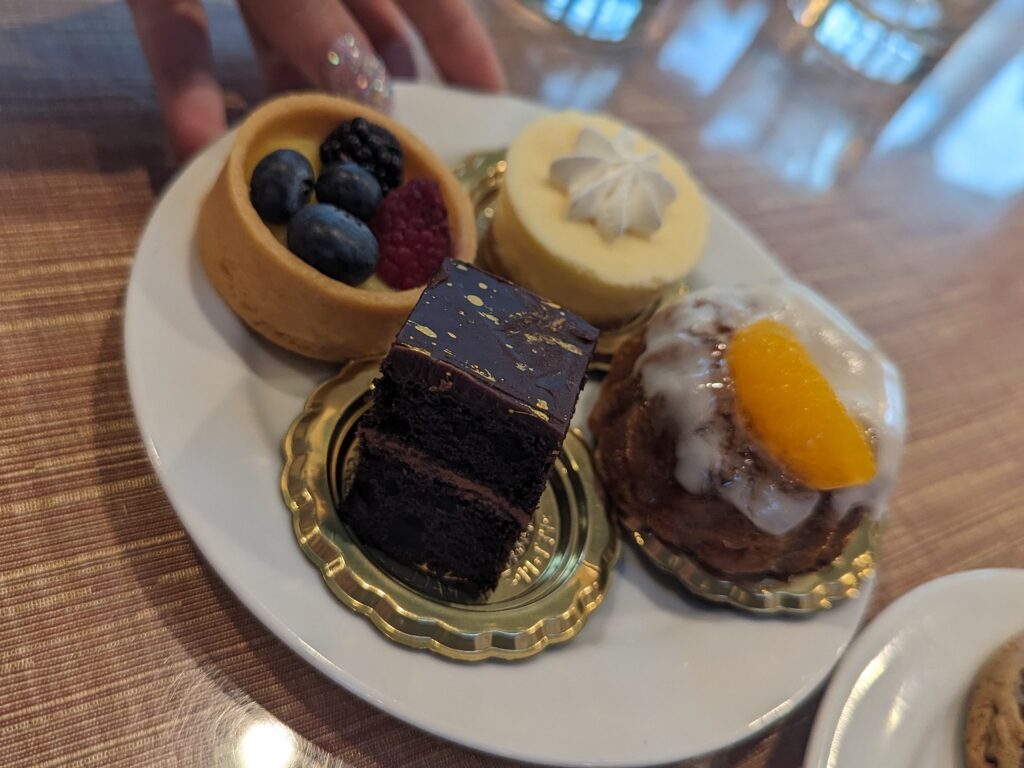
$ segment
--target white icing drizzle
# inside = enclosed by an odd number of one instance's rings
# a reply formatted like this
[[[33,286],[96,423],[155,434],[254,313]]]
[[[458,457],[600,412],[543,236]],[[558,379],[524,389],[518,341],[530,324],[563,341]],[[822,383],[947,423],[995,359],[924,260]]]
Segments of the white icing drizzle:
[[[869,339],[827,303],[802,285],[787,280],[754,286],[709,288],[689,294],[682,302],[656,316],[645,333],[646,349],[636,363],[646,398],[657,401],[676,432],[676,480],[690,493],[715,495],[731,503],[761,529],[772,535],[785,535],[811,516],[824,494],[792,480],[753,443],[735,416],[724,352],[733,331],[761,317],[770,317],[793,328],[846,407],[870,432],[878,473],[869,483],[832,492],[831,503],[840,517],[862,504],[877,516],[892,486],[899,463],[905,432],[905,412],[898,372]]]
[[[550,167],[550,180],[569,195],[568,218],[578,220],[593,220],[601,233],[607,240],[614,240],[629,231],[649,238],[661,227],[665,210],[676,197],[674,185],[656,168],[660,155],[656,150],[642,155],[636,148],[637,136],[626,128],[612,139],[590,127],[584,127],[578,137],[572,153],[554,160]]]

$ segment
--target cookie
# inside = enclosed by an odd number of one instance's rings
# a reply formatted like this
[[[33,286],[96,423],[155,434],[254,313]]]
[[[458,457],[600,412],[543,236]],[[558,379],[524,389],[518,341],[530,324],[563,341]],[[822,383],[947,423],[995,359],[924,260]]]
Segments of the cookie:
[[[1024,633],[1013,638],[1002,646],[989,659],[976,678],[969,698],[964,737],[964,755],[967,768],[1024,768]]]

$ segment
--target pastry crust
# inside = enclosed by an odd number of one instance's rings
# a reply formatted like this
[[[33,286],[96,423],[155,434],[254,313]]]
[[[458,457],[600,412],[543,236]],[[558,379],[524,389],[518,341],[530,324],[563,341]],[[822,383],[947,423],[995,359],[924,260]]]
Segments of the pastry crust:
[[[1024,768],[1024,633],[1008,641],[993,654],[976,677],[969,699],[964,735],[964,757],[967,768]]]
[[[316,147],[340,122],[361,116],[389,130],[401,143],[405,157],[405,180],[427,176],[438,181],[448,210],[453,258],[473,262],[476,254],[476,224],[470,200],[456,178],[438,156],[403,126],[362,104],[323,94],[295,94],[271,100],[253,112],[241,126],[224,167],[203,203],[198,220],[197,245],[207,276],[228,305],[249,327],[277,345],[307,357],[328,361],[383,355],[423,290],[389,291],[364,290],[327,277],[291,253],[260,218],[250,203],[248,180],[256,164],[265,154],[299,136],[302,142]]]

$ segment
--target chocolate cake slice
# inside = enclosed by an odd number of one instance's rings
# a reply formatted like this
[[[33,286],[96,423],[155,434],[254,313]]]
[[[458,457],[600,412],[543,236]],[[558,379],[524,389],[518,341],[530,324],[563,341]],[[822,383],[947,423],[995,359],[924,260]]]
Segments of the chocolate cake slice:
[[[360,455],[350,491],[339,513],[360,541],[374,547],[401,564],[424,569],[440,577],[460,583],[468,594],[482,594],[494,588],[515,542],[530,521],[567,432],[597,337],[596,329],[578,317],[514,285],[468,265],[448,259],[428,285],[383,362],[372,405],[359,424]]]

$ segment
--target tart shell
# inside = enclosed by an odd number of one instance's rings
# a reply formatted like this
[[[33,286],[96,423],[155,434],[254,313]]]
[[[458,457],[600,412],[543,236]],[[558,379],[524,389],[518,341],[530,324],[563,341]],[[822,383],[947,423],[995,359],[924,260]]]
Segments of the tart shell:
[[[453,258],[473,262],[477,244],[474,214],[468,196],[444,162],[418,138],[390,118],[359,103],[324,94],[296,94],[275,99],[254,110],[239,129],[225,165],[203,203],[198,220],[197,245],[206,274],[226,303],[251,329],[278,345],[304,356],[331,362],[385,353],[423,289],[387,292],[354,287],[327,277],[290,252],[260,218],[249,201],[249,179],[256,164],[267,153],[295,142],[308,144],[307,155],[340,123],[360,116],[389,130],[401,143],[405,157],[405,181],[423,177],[433,178],[440,186],[448,212]],[[319,160],[313,158],[315,171],[319,172]]]

